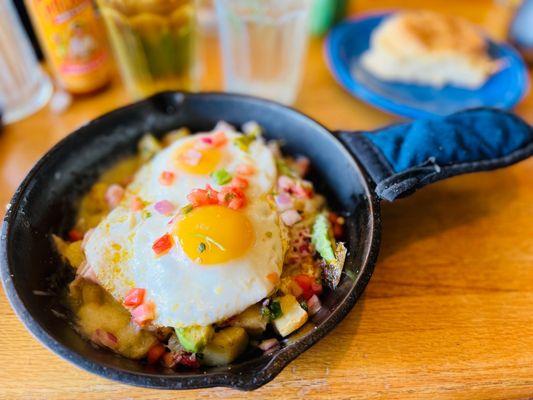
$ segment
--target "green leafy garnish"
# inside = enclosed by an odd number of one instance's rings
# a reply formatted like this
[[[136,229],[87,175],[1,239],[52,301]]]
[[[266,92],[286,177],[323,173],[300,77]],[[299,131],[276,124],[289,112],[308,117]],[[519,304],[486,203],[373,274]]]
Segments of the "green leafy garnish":
[[[258,136],[258,132],[255,132],[255,131],[248,134],[245,134],[241,135],[233,140],[233,143],[241,150],[247,152],[251,143],[256,140]]]
[[[275,300],[276,301],[272,301],[267,305],[263,306],[261,309],[261,316],[266,319],[270,321],[272,321],[282,316],[283,314],[279,301]]]
[[[268,307],[270,311],[272,321],[282,316],[283,314],[279,301],[272,301],[269,305]]]
[[[152,216],[151,212],[150,212],[147,210],[143,210],[141,215],[143,219],[146,219],[151,217]]]
[[[218,185],[224,185],[228,183],[232,180],[232,176],[226,169],[222,168],[212,173],[211,176],[215,181]]]
[[[330,263],[336,260],[333,245],[333,243],[330,232],[331,232],[331,226],[329,220],[325,214],[319,214],[316,218],[313,226],[312,233],[312,242],[318,252],[325,261]]]
[[[183,214],[184,215],[192,211],[193,207],[191,204],[186,204],[188,205],[183,206],[180,211],[182,215]]]
[[[211,244],[215,246],[221,250],[222,251],[226,251],[226,248],[218,242],[209,236],[202,234],[200,234],[198,233],[193,236],[198,237],[204,240],[209,244]]]
[[[308,306],[306,301],[302,300],[300,303],[301,308],[307,312],[308,310]]]
[[[206,249],[206,244],[202,242],[201,242],[198,247],[198,251],[199,253],[203,253]]]
[[[275,163],[276,161],[276,165],[278,172],[279,175],[285,175],[291,177],[296,177],[296,176],[295,172],[291,169],[283,158],[276,158]]]
[[[162,147],[160,143],[152,134],[148,133],[143,136],[139,142],[138,146],[140,157],[143,162],[150,160],[154,155],[162,149]]]

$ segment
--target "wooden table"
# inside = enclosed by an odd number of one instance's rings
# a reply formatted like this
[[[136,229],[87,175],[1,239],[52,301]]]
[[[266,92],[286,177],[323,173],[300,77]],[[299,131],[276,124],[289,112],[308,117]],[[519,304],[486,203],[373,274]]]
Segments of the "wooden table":
[[[504,170],[459,177],[436,184],[393,204],[383,204],[383,237],[381,254],[373,277],[363,297],[349,315],[334,331],[287,367],[274,381],[252,394],[226,389],[199,390],[179,393],[132,388],[91,375],[62,360],[41,346],[24,328],[12,311],[4,295],[0,295],[0,399],[110,399],[251,398],[284,399],[303,398],[368,399],[372,398],[495,399],[533,398],[533,159]],[[129,101],[116,80],[108,90],[94,96],[78,99],[65,114],[55,115],[46,109],[27,119],[6,128],[0,137],[0,203],[5,204],[32,164],[53,144],[82,123]],[[311,44],[302,92],[296,107],[332,128],[369,129],[393,122],[394,118],[353,99],[334,82],[325,66],[320,39]],[[356,1],[352,12],[376,7],[423,6],[465,16],[497,31],[504,16],[498,6],[482,0],[456,1]],[[220,83],[216,47],[208,42],[205,88],[216,89]],[[533,123],[533,98],[530,94],[516,109],[519,114]]]

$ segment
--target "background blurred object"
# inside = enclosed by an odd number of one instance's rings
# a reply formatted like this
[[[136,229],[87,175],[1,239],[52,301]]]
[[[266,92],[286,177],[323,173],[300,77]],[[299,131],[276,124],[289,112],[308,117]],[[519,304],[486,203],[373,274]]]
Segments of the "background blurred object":
[[[294,103],[299,87],[308,40],[308,23],[311,4],[311,0],[216,0],[216,4],[224,72],[224,86],[227,91],[254,95],[271,99],[287,104]]]
[[[7,1],[0,1],[0,100],[4,123],[10,123],[18,120],[36,111],[46,104],[52,92],[51,82],[41,69],[29,42],[22,29],[20,21],[11,3]]]
[[[348,0],[312,0],[313,3],[311,11],[310,24],[311,33],[315,35],[321,35],[326,33],[335,23],[340,21],[346,15]]]
[[[211,35],[216,34],[217,25],[215,9],[214,8],[214,0],[196,0],[196,2],[198,9],[197,13],[198,17],[198,22],[200,26],[201,30],[203,34]]]
[[[72,93],[78,94],[91,92],[101,88],[109,82],[110,76],[110,61],[103,26],[96,12],[92,0],[26,0],[26,4],[31,15],[32,19],[48,61],[55,72],[56,78],[62,87]]]
[[[140,98],[162,90],[197,90],[199,78],[197,69],[196,38],[197,34],[195,0],[97,0],[107,27],[118,66],[127,89],[134,98]]]
[[[533,64],[533,0],[525,0],[519,9],[511,25],[509,33],[510,40],[522,54],[526,61]]]

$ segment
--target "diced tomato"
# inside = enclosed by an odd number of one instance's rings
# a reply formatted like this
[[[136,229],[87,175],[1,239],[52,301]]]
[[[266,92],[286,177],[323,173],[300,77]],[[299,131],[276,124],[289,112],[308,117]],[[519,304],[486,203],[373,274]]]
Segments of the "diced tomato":
[[[293,277],[294,281],[299,285],[302,290],[302,295],[306,301],[315,294],[319,294],[322,293],[322,285],[316,282],[312,276],[301,274]]]
[[[237,210],[241,208],[245,205],[245,201],[244,198],[242,198],[236,197],[229,202],[228,207],[229,208],[235,210]]]
[[[193,207],[197,207],[208,204],[207,191],[203,189],[193,189],[187,196],[187,200],[190,202]]]
[[[228,140],[225,133],[222,131],[218,131],[211,136],[212,140],[213,146],[218,147],[222,146],[226,144]]]
[[[148,364],[152,365],[158,362],[159,360],[166,352],[165,346],[158,342],[149,349],[147,355],[147,360]]]
[[[172,185],[175,179],[175,175],[173,172],[169,171],[163,171],[160,176],[159,178],[159,182],[163,185],[165,186],[169,186]]]
[[[276,284],[279,282],[279,274],[275,272],[271,272],[273,273],[269,273],[266,277],[271,283]]]
[[[78,241],[83,239],[83,235],[79,230],[75,229],[71,229],[68,233],[68,237],[70,241],[75,242],[73,241]]]
[[[144,204],[142,200],[137,196],[133,196],[130,201],[130,210],[135,211],[139,211],[143,209],[144,208]]]
[[[165,234],[154,242],[152,248],[156,255],[159,256],[166,254],[173,246],[173,242],[172,238],[169,234]]]
[[[198,368],[200,367],[200,363],[195,354],[188,354],[184,353],[186,354],[181,354],[179,355],[175,358],[178,364],[191,368]]]
[[[203,136],[205,137],[201,137],[200,140],[203,143],[209,145],[213,145],[213,138],[210,136]]]
[[[218,204],[218,192],[214,189],[208,184],[207,183],[206,188],[208,204]]]
[[[231,180],[230,185],[232,187],[234,187],[240,189],[245,189],[247,186],[248,188],[248,181],[244,178],[237,176],[236,176]]]
[[[305,186],[297,184],[293,185],[290,191],[295,196],[299,198],[311,198],[313,195],[313,190],[311,186]]]
[[[237,166],[236,171],[237,174],[246,176],[253,175],[255,171],[253,167],[254,166],[252,166],[248,164],[241,164]]]
[[[242,208],[245,204],[245,198],[244,194],[240,188],[229,186],[224,186],[218,194],[218,204],[222,205],[235,210]]]
[[[195,189],[187,195],[188,202],[189,201],[193,207],[206,206],[204,205],[217,204],[218,202],[218,192],[209,185],[207,185],[205,189]]]
[[[132,288],[127,294],[123,302],[124,305],[128,307],[135,307],[143,303],[145,294],[145,289],[141,288]]]
[[[170,352],[166,352],[162,357],[162,365],[168,368],[173,368],[177,363],[174,357],[174,354]]]
[[[155,306],[153,302],[146,302],[132,309],[131,312],[133,322],[134,322],[140,326],[144,326],[155,318]]]
[[[311,286],[311,288],[314,294],[318,295],[322,294],[323,290],[322,284],[314,282],[313,282]]]

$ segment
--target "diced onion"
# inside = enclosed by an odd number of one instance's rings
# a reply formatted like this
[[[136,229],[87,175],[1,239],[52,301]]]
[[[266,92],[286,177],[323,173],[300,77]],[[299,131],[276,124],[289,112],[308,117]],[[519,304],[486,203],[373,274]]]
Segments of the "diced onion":
[[[109,348],[112,349],[116,348],[118,341],[117,337],[113,334],[102,329],[99,328],[95,330],[95,331],[91,337],[92,341],[98,344]]]
[[[285,211],[291,209],[293,206],[292,198],[286,193],[281,193],[274,197],[275,202],[277,206],[279,211]]]
[[[275,338],[270,338],[272,339],[267,339],[262,341],[258,346],[258,348],[264,351],[267,351],[272,349],[275,347],[279,346],[279,341]]]
[[[160,201],[159,201],[154,204],[154,208],[159,214],[166,215],[171,214],[175,209],[174,205],[169,201],[167,200],[162,200]]]
[[[281,218],[285,225],[290,226],[291,226],[298,222],[302,219],[301,215],[295,210],[291,209],[292,210],[287,210],[281,213]]]
[[[308,310],[308,314],[311,316],[315,315],[320,310],[322,306],[320,300],[317,295],[312,295],[307,301]]]

